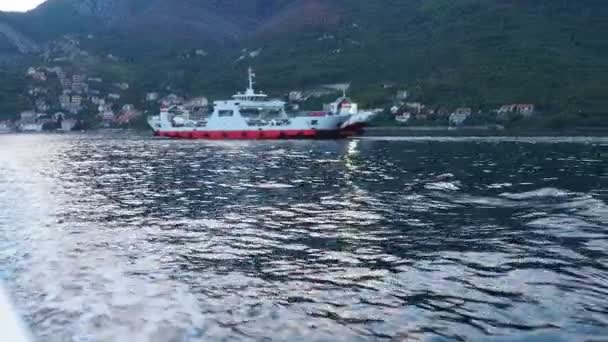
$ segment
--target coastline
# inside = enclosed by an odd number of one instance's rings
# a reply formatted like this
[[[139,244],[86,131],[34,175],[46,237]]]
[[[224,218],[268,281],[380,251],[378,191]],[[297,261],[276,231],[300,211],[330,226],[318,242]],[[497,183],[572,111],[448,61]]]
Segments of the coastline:
[[[501,126],[477,126],[459,127],[437,126],[375,126],[366,128],[365,135],[373,137],[376,136],[433,136],[521,136],[525,137],[544,136],[608,136],[608,127],[574,127],[566,129],[553,129],[547,128],[543,129],[535,128],[505,128]]]

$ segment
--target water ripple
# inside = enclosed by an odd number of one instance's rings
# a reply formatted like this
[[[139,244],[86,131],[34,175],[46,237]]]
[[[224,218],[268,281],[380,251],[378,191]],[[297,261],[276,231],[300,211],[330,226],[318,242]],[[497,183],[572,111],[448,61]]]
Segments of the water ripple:
[[[332,142],[177,142],[125,136],[40,136],[0,136],[0,261],[2,273],[37,338],[52,341],[118,341],[293,340],[297,341],[440,340],[584,340],[608,335],[608,208],[606,146],[603,139],[455,138],[372,139]]]

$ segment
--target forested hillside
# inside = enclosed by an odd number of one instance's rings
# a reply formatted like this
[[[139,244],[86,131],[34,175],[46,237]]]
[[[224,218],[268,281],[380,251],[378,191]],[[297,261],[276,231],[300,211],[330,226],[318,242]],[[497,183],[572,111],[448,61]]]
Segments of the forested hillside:
[[[389,82],[410,90],[419,100],[439,105],[489,107],[504,103],[523,102],[539,104],[546,112],[571,115],[602,116],[608,107],[608,2],[597,0],[536,1],[532,0],[396,0],[371,1],[357,0],[262,0],[246,2],[233,0],[124,1],[102,0],[78,2],[70,0],[51,0],[31,13],[0,15],[0,20],[41,44],[66,34],[95,34],[94,40],[83,39],[82,47],[100,56],[111,54],[121,57],[122,63],[141,80],[142,86],[169,82],[185,91],[215,95],[230,93],[240,82],[244,69],[250,65],[256,67],[264,87],[277,92],[324,83],[353,81],[353,92],[371,104],[383,102],[388,94],[378,89],[381,83]],[[188,54],[197,49],[204,49],[205,57],[190,58]],[[8,49],[5,39],[0,38],[3,49]]]

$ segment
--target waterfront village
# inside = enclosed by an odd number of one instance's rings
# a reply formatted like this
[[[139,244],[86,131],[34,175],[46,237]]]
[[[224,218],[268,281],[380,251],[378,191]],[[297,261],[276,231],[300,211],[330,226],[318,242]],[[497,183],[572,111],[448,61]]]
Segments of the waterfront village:
[[[164,93],[159,91],[139,92],[140,98],[125,95],[135,93],[128,92],[132,85],[125,82],[104,79],[97,76],[78,73],[68,73],[63,67],[39,67],[31,66],[23,73],[28,82],[27,96],[31,101],[33,108],[20,113],[14,122],[0,122],[0,126],[6,130],[33,131],[51,130],[70,131],[76,129],[98,128],[103,129],[132,127],[135,122],[145,122],[145,116],[154,114],[161,106],[176,106],[190,113],[192,118],[203,117],[209,113],[210,102],[205,96],[186,98],[167,89]],[[484,125],[493,124],[498,126],[514,115],[525,118],[532,117],[537,112],[535,104],[506,104],[492,110],[488,113],[468,107],[458,108],[439,107],[418,102],[412,99],[409,92],[398,88],[390,84],[379,85],[394,94],[378,112],[383,112],[379,125],[410,126],[422,126],[438,123],[450,127],[480,124],[476,117],[485,117]],[[338,97],[350,85],[343,84],[321,86],[308,90],[292,90],[284,94],[290,110],[298,111],[303,103],[314,98]]]

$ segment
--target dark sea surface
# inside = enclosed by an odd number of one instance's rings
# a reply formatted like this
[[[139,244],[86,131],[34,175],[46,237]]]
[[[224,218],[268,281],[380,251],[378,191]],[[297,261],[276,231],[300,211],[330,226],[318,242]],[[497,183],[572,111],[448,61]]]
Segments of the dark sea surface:
[[[0,135],[0,274],[38,341],[552,341],[608,341],[608,138],[371,138],[337,141],[218,142],[153,140],[147,136],[105,135]]]

